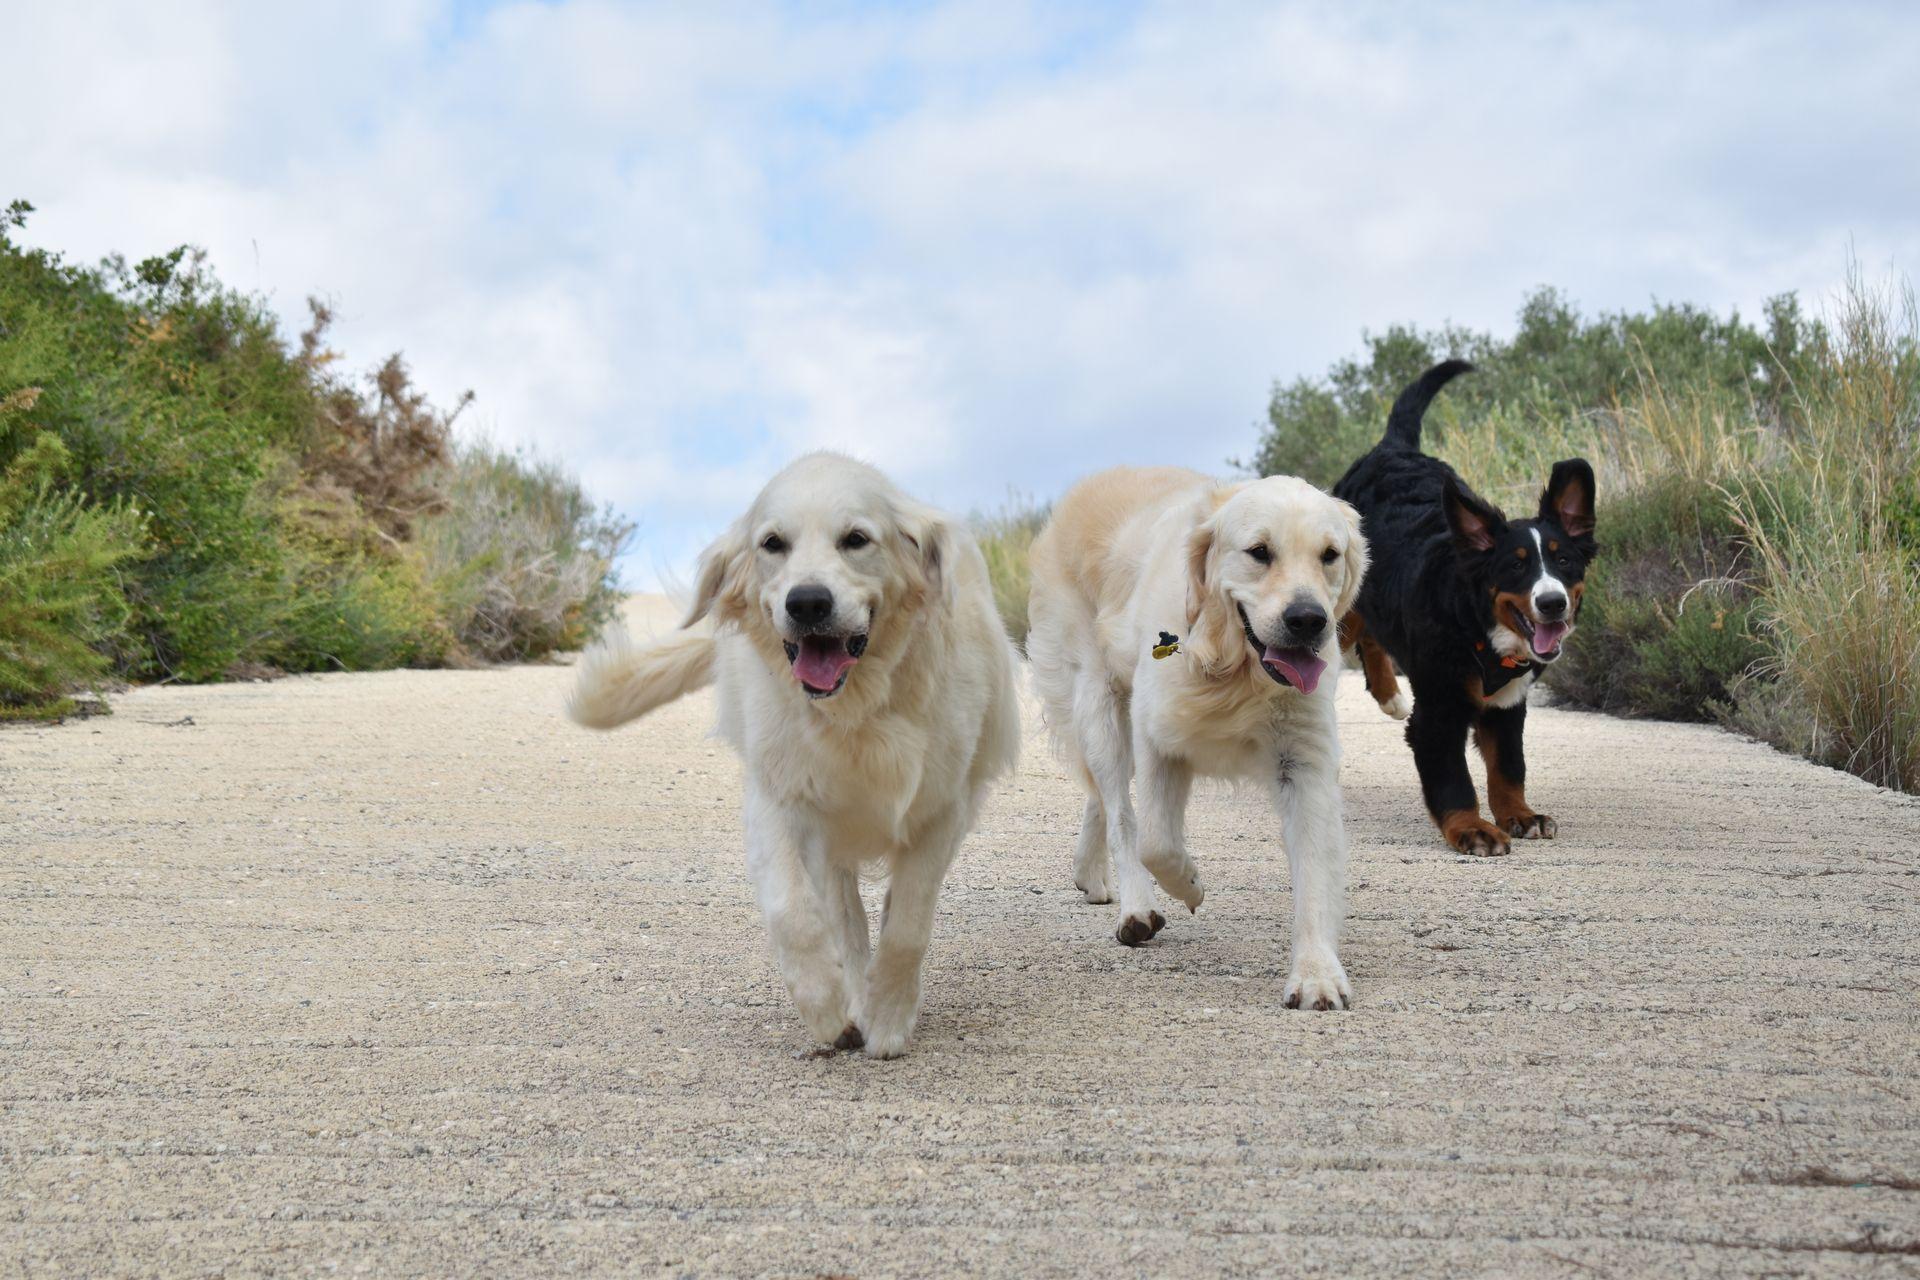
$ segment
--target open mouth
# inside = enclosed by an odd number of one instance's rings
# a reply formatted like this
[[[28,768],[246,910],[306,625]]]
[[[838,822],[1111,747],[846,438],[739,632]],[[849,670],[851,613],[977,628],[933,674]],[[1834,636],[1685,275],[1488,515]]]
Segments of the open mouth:
[[[1520,625],[1521,632],[1527,639],[1534,657],[1539,661],[1550,662],[1558,657],[1562,642],[1571,629],[1571,624],[1566,621],[1535,621],[1523,611],[1516,609],[1514,615]]]
[[[1243,631],[1250,645],[1259,657],[1262,669],[1278,684],[1299,689],[1303,693],[1313,693],[1327,665],[1313,650],[1305,647],[1279,647],[1262,642],[1254,631],[1243,607],[1237,606],[1243,625]]]
[[[843,636],[812,634],[801,637],[798,641],[783,640],[783,646],[793,673],[810,699],[829,698],[844,685],[851,669],[864,653],[869,638],[866,632]]]

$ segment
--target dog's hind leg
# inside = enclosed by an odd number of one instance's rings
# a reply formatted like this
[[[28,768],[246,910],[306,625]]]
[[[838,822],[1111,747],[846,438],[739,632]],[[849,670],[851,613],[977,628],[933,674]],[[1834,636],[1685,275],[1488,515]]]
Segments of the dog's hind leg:
[[[1137,735],[1134,749],[1137,762],[1136,777],[1140,808],[1138,844],[1141,862],[1165,891],[1195,911],[1205,895],[1198,872],[1185,847],[1184,818],[1192,784],[1192,768],[1186,762],[1160,754],[1143,735]]]
[[[1097,789],[1105,821],[1105,842],[1112,859],[1113,874],[1122,914],[1115,936],[1125,945],[1136,946],[1148,940],[1164,923],[1164,917],[1152,909],[1153,881],[1140,860],[1135,816],[1130,795],[1133,765],[1128,699],[1101,675],[1084,671],[1076,682],[1072,712],[1076,744]]]
[[[746,806],[747,866],[768,931],[779,970],[807,1030],[820,1042],[849,1048],[858,1043],[859,1031],[851,1016],[843,955],[842,903],[827,896],[825,854],[818,831],[810,831],[788,805],[750,788]]]
[[[1351,1000],[1350,984],[1336,950],[1344,918],[1348,858],[1336,750],[1332,759],[1288,759],[1282,763],[1276,779],[1275,795],[1289,867],[1294,907],[1290,972],[1282,997],[1286,1007],[1322,1010],[1347,1008]]]
[[[957,806],[909,849],[893,861],[877,944],[867,969],[862,1023],[866,1053],[875,1059],[901,1056],[914,1029],[920,1004],[922,966],[929,945],[940,887],[970,823],[963,806]]]
[[[1392,718],[1405,720],[1410,712],[1411,704],[1399,683],[1390,657],[1371,635],[1362,616],[1356,611],[1350,611],[1340,624],[1340,642],[1344,650],[1358,649],[1366,687],[1382,711]]]
[[[1089,789],[1075,852],[1074,883],[1083,893],[1088,904],[1104,904],[1112,902],[1105,812],[1089,775],[1085,781]]]

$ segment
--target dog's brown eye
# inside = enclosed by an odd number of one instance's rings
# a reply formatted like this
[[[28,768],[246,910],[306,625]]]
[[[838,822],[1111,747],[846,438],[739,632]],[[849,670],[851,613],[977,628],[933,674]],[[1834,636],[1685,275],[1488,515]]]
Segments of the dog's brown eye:
[[[1259,544],[1246,549],[1246,554],[1257,563],[1264,565],[1270,564],[1272,558],[1269,549],[1263,544]]]
[[[1330,546],[1324,550],[1321,559],[1321,563],[1329,565],[1335,562],[1339,557],[1339,553],[1337,549]]]
[[[855,550],[868,546],[871,540],[863,531],[854,530],[847,533],[843,538],[840,545],[843,550]]]
[[[762,549],[771,554],[781,554],[788,550],[788,544],[777,534],[769,534],[760,544]]]

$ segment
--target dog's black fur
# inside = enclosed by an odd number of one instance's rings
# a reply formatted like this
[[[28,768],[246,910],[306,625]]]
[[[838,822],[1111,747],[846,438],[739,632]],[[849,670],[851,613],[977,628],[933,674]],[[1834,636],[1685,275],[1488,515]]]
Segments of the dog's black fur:
[[[1594,474],[1584,459],[1556,462],[1534,518],[1512,521],[1471,491],[1449,465],[1419,452],[1423,412],[1443,386],[1473,366],[1454,359],[1432,367],[1397,398],[1382,441],[1352,465],[1332,492],[1361,511],[1372,563],[1342,638],[1361,647],[1369,689],[1384,707],[1398,691],[1381,650],[1410,678],[1415,703],[1406,728],[1427,806],[1449,843],[1467,853],[1505,853],[1511,836],[1554,836],[1554,821],[1526,806],[1523,737],[1526,689],[1501,691],[1514,680],[1529,682],[1560,653],[1559,644],[1577,620],[1587,567],[1597,550],[1593,535]],[[1464,753],[1470,729],[1488,765],[1489,797],[1495,825],[1482,821]],[[1505,662],[1492,637],[1498,616],[1523,652]],[[1554,579],[1564,586],[1565,612],[1558,625],[1536,606],[1554,604]]]

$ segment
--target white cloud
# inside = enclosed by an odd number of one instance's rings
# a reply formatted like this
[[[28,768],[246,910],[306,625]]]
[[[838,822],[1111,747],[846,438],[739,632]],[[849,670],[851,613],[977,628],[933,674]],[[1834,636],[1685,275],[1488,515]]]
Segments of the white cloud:
[[[1249,448],[1271,379],[1319,370],[1371,328],[1405,319],[1504,328],[1527,287],[1555,282],[1590,308],[1637,305],[1653,295],[1750,310],[1777,289],[1821,291],[1838,278],[1850,243],[1871,270],[1920,258],[1920,117],[1904,109],[1920,26],[1901,6],[1793,8],[1155,6],[1124,14],[1008,1],[806,20],[784,7],[628,6],[574,0],[479,10],[432,4],[22,6],[0,141],[5,190],[40,204],[30,237],[82,257],[203,243],[229,282],[263,291],[292,318],[313,291],[338,301],[337,341],[358,364],[403,347],[427,387],[478,390],[477,424],[562,457],[643,523],[636,578],[685,560],[787,455],[823,443],[871,456],[932,499],[961,507],[994,501],[1010,487],[1046,495],[1083,471],[1119,460],[1180,460],[1211,469]]]

